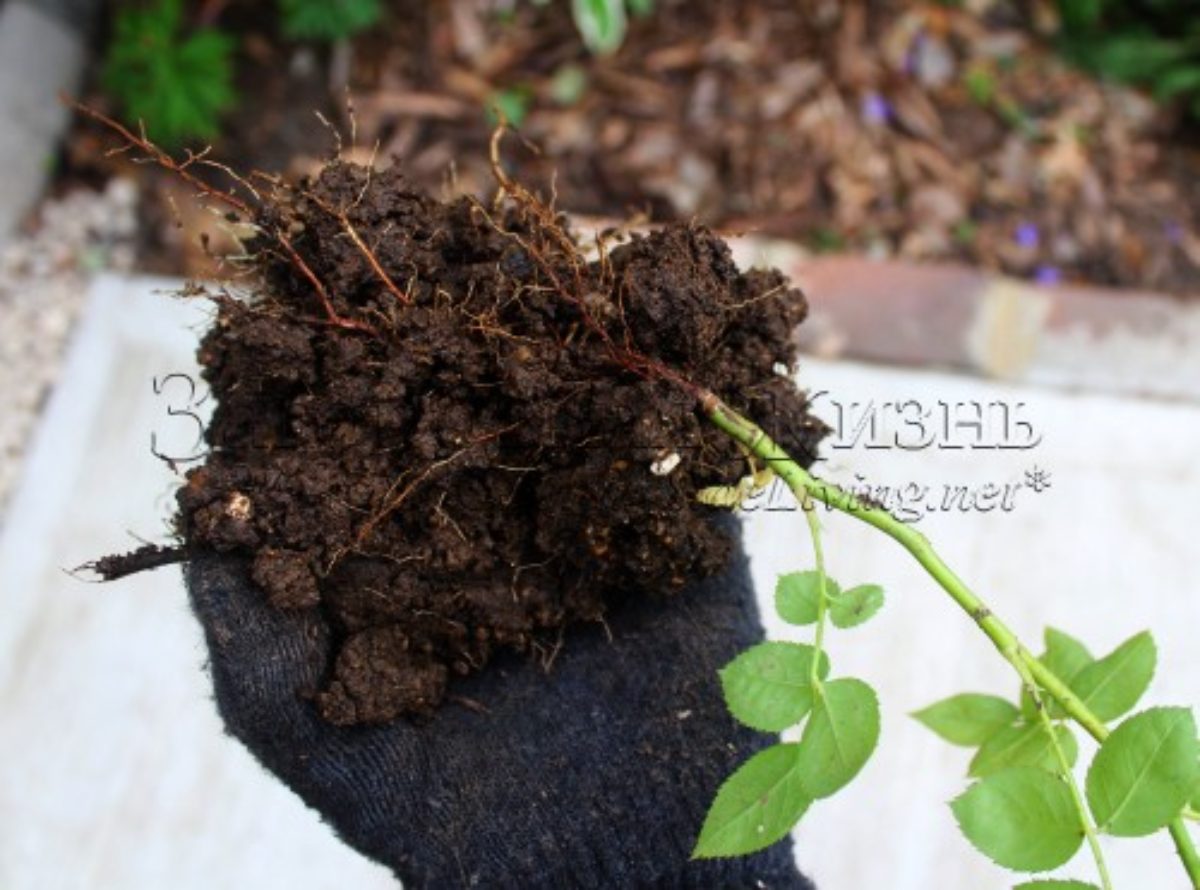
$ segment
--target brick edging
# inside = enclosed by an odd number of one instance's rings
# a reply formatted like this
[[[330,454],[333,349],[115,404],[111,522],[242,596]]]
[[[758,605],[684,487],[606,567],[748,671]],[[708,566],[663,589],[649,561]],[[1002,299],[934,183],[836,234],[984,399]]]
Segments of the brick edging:
[[[935,365],[1011,381],[1200,403],[1200,299],[1188,301],[1160,294],[1078,285],[1044,286],[1000,276],[968,266],[842,256],[813,256],[797,245],[743,236],[730,241],[739,265],[775,265],[803,288],[811,304],[810,320],[797,332],[803,350],[813,355],[909,365]]]

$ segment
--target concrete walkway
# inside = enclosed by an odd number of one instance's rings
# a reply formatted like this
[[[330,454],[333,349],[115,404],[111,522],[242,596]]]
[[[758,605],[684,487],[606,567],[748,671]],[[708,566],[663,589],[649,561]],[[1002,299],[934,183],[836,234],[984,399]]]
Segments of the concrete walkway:
[[[202,643],[176,572],[166,570],[106,588],[81,584],[61,569],[133,543],[128,533],[157,537],[170,510],[171,473],[148,453],[151,431],[167,453],[186,454],[195,429],[166,413],[191,397],[176,379],[155,395],[151,379],[194,368],[191,356],[204,309],[154,293],[170,283],[106,278],[95,286],[62,377],[34,442],[0,542],[0,887],[45,890],[85,887],[158,888],[381,888],[395,886],[387,873],[343,847],[291,793],[265,775],[236,742],[224,736],[209,698]],[[869,447],[865,434],[854,447],[832,449],[823,473],[853,483],[856,471],[880,485],[924,484],[930,491],[905,490],[905,507],[925,512],[921,524],[960,573],[1035,647],[1044,622],[1069,630],[1103,653],[1137,630],[1153,627],[1160,649],[1160,671],[1147,701],[1191,705],[1200,700],[1200,652],[1193,643],[1200,618],[1191,505],[1200,499],[1200,407],[994,384],[967,377],[812,360],[801,369],[804,385],[832,393],[821,398],[826,419],[870,417],[860,403],[876,402],[874,447],[887,444],[886,424],[910,447],[922,438],[910,412],[906,426],[884,402],[914,402],[937,420],[940,399],[969,421],[973,402],[1007,404],[1015,426],[1004,433],[993,419],[978,436],[1034,448],[952,449],[980,439],[968,423],[939,432],[922,448]],[[846,583],[877,581],[888,590],[887,608],[873,624],[830,637],[835,673],[859,675],[876,685],[884,704],[883,746],[849,790],[812,808],[798,832],[799,860],[825,890],[1004,888],[1016,883],[960,840],[945,802],[963,789],[968,752],[949,748],[905,715],[938,698],[965,689],[1013,693],[1015,683],[980,635],[895,544],[842,517],[828,518],[826,544],[831,572]],[[776,574],[811,565],[801,516],[763,508],[748,517],[753,566],[766,610]],[[1168,843],[1158,838],[1107,844],[1119,887],[1184,888]],[[939,513],[945,485],[968,486],[978,495],[985,484],[1015,484],[1005,510]],[[1066,873],[1087,879],[1092,869],[1082,853]]]

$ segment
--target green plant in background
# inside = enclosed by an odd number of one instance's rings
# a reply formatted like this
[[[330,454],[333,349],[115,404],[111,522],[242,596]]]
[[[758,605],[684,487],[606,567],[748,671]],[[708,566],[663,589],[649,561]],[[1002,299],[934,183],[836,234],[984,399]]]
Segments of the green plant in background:
[[[878,701],[870,686],[855,678],[828,679],[832,668],[823,647],[826,624],[849,629],[869,619],[883,605],[883,592],[873,584],[842,591],[826,574],[816,506],[818,502],[883,531],[907,549],[988,638],[1015,671],[1022,685],[1018,702],[979,693],[961,693],[918,712],[915,717],[950,743],[976,748],[968,773],[976,781],[950,805],[960,828],[974,846],[1002,866],[1017,872],[1044,872],[1066,865],[1086,842],[1092,854],[1102,890],[1113,888],[1098,836],[1139,837],[1167,829],[1193,888],[1200,888],[1200,860],[1184,820],[1199,818],[1191,803],[1200,797],[1200,742],[1191,708],[1151,708],[1127,717],[1149,685],[1156,667],[1156,649],[1149,633],[1138,633],[1103,658],[1095,659],[1084,645],[1060,630],[1046,630],[1045,652],[1037,658],[945,563],[922,534],[885,511],[807,473],[758,427],[706,392],[700,402],[708,418],[750,454],[752,472],[737,486],[700,492],[703,502],[733,506],[776,476],[792,489],[806,515],[814,546],[816,570],[782,576],[776,590],[776,611],[791,625],[816,625],[812,645],[769,641],[742,653],[720,672],[723,693],[733,717],[757,730],[775,733],[803,723],[799,741],[774,744],[750,758],[721,785],[702,828],[692,856],[702,858],[740,855],[757,851],[784,837],[811,805],[850,783],[876,748],[880,729]],[[1100,744],[1080,789],[1073,772],[1080,750],[1070,725],[1079,726]],[[1096,890],[1097,885],[1076,881],[1031,881],[1017,890]],[[1124,720],[1110,731],[1107,721]]]
[[[161,0],[148,6],[123,8],[117,13],[112,39],[103,70],[104,87],[117,98],[128,118],[140,121],[153,139],[171,147],[190,139],[211,139],[217,135],[220,114],[234,105],[237,98],[233,86],[233,39],[213,29],[188,30],[184,20],[182,0]]]
[[[627,12],[640,16],[649,15],[653,9],[653,0],[571,0],[572,17],[585,44],[592,52],[603,55],[616,51],[623,42],[627,28]]]
[[[811,248],[815,253],[822,254],[840,251],[846,248],[845,239],[837,230],[827,226],[820,226],[811,232],[808,239]]]
[[[1060,38],[1064,55],[1085,69],[1116,80],[1149,88],[1161,100],[1179,99],[1184,102],[1191,116],[1200,118],[1200,20],[1194,0],[1141,0],[1135,3],[1127,0],[1057,0],[1063,27]]]
[[[964,246],[969,246],[974,242],[978,234],[978,224],[969,219],[964,219],[956,223],[952,230],[952,235],[955,242]]]
[[[210,140],[218,136],[220,115],[238,102],[233,83],[235,38],[215,28],[188,29],[182,0],[157,0],[148,4],[135,4],[116,11],[112,38],[107,51],[102,78],[106,90],[118,100],[127,118],[142,122],[150,138],[168,147],[176,147],[190,139]],[[289,39],[338,41],[378,23],[383,10],[380,0],[279,0],[281,30]]]
[[[488,121],[493,126],[503,123],[516,127],[520,127],[526,118],[533,100],[533,92],[528,86],[520,85],[515,87],[499,90],[492,95],[486,111]]]
[[[996,94],[996,84],[994,76],[986,67],[976,65],[969,68],[964,77],[964,84],[969,95],[976,104],[986,107],[991,104]]]
[[[587,75],[582,67],[572,64],[565,64],[556,71],[551,82],[550,96],[558,105],[569,106],[576,104],[583,96],[587,89],[588,83]]]
[[[279,0],[282,30],[287,38],[303,40],[339,41],[374,25],[381,19],[382,11],[380,0]]]

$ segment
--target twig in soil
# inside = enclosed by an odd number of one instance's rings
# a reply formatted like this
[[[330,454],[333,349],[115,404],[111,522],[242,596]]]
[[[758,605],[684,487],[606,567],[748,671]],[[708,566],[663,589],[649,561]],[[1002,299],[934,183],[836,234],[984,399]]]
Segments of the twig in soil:
[[[448,695],[445,701],[460,705],[465,708],[479,714],[487,714],[491,712],[485,705],[475,700],[465,696],[457,695]]]
[[[542,568],[551,564],[554,560],[553,556],[552,558],[535,563],[526,563],[515,566],[513,572],[510,584],[510,593],[514,603],[519,601],[519,595],[517,587],[520,576],[524,571],[533,569]]]
[[[555,643],[542,665],[543,671],[549,674],[557,657],[563,648],[565,637],[565,628],[560,625],[557,635]]]
[[[353,547],[340,550],[331,558],[326,572],[330,571],[348,549],[360,548],[374,529],[405,502],[417,488],[435,472],[459,459],[474,447],[516,428],[519,424],[514,423],[475,438],[449,456],[430,463],[397,494],[394,493],[407,476],[407,472],[400,475],[390,486],[383,507],[362,525],[355,536]]]
[[[186,549],[181,546],[165,546],[153,544],[147,544],[133,551],[123,554],[108,555],[80,565],[69,572],[77,578],[81,572],[91,572],[99,576],[96,580],[106,582],[117,580],[140,572],[186,561],[188,557]]]

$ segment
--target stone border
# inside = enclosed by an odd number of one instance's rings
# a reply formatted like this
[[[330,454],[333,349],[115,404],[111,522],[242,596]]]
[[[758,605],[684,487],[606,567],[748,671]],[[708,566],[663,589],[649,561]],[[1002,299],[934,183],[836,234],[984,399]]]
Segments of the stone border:
[[[69,112],[59,99],[62,94],[73,95],[79,88],[87,55],[87,31],[97,9],[97,0],[10,0],[0,8],[0,192],[0,246],[14,233],[41,195],[52,169],[56,148],[69,120]]]
[[[812,307],[809,321],[797,332],[803,349],[816,356],[905,365],[933,365],[1015,382],[1200,403],[1200,290],[1193,302],[1157,294],[1087,286],[1041,286],[996,275],[972,267],[843,256],[813,256],[794,244],[740,236],[731,241],[738,264],[776,265],[804,289]]]

